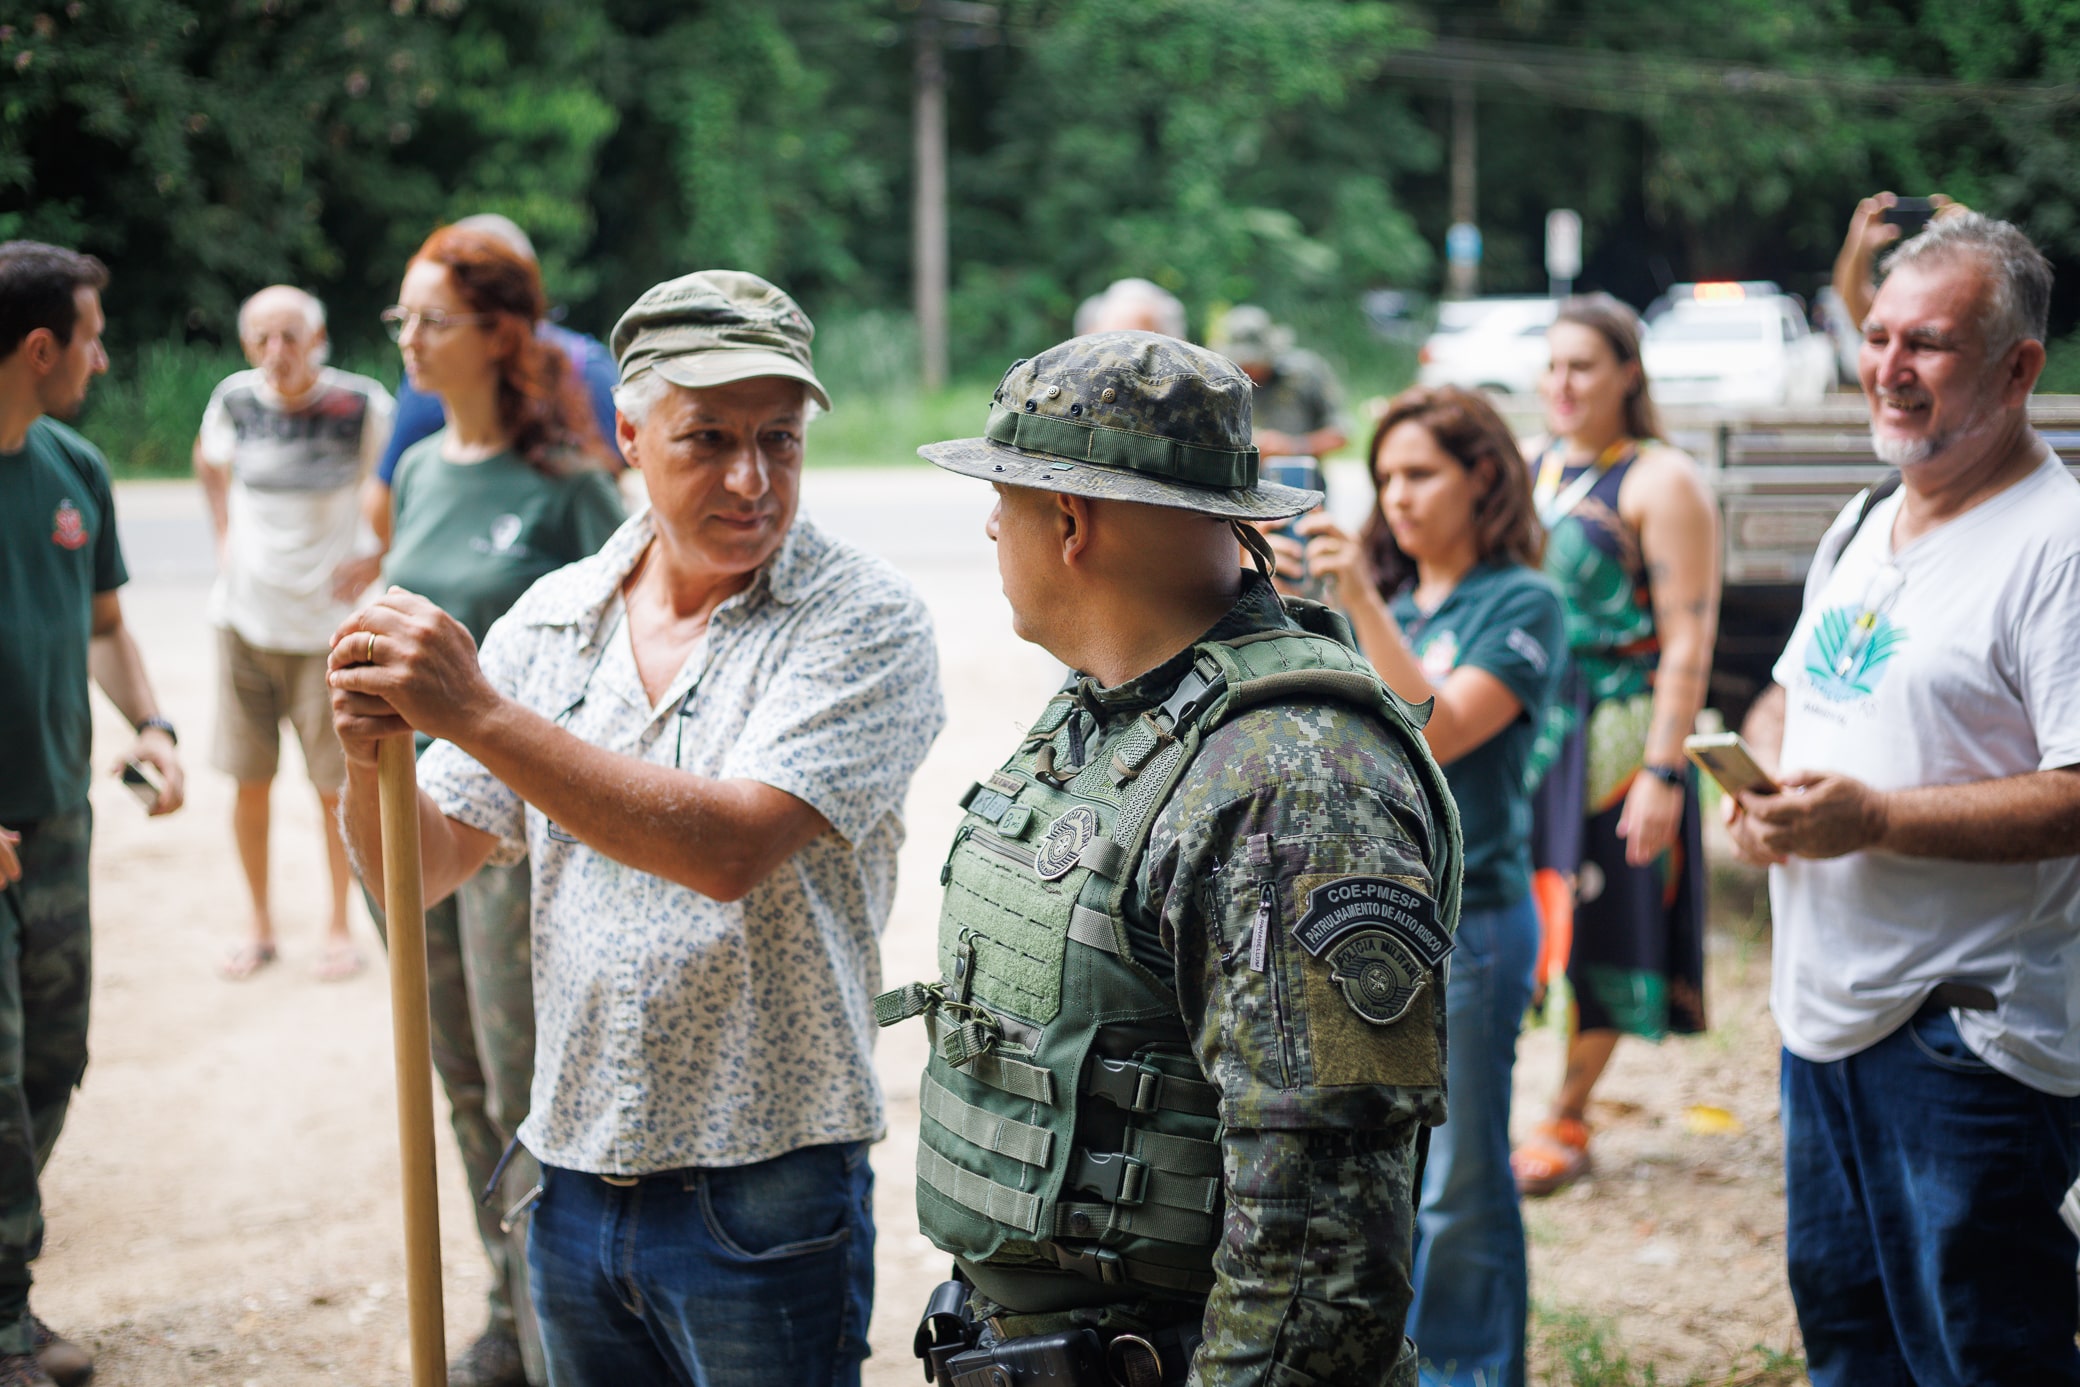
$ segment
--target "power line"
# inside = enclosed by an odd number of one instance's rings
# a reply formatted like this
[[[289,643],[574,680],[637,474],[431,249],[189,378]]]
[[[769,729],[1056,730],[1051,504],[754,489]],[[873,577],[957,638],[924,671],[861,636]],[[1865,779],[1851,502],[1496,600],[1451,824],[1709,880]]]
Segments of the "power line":
[[[1447,84],[1463,82],[1510,90],[1558,103],[1608,110],[1630,109],[1638,96],[1824,100],[1896,107],[1934,101],[2056,110],[2080,104],[2080,84],[1984,83],[1933,77],[1836,70],[1823,75],[1686,57],[1455,38],[1436,38],[1423,47],[1396,50],[1382,56],[1380,70],[1388,75]]]

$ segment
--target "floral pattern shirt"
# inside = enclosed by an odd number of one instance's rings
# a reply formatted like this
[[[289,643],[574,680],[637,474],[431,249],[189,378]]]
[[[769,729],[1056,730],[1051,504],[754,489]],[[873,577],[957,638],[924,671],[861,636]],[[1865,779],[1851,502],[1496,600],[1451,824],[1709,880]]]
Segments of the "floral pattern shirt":
[[[420,783],[446,815],[502,839],[495,861],[531,856],[536,1068],[522,1141],[545,1165],[615,1175],[762,1161],[811,1144],[878,1138],[886,1121],[871,1061],[872,997],[881,988],[877,939],[891,910],[906,788],[944,721],[933,626],[916,592],[891,566],[825,536],[803,516],[750,586],[724,603],[655,706],[641,689],[619,590],[653,536],[649,512],[632,517],[596,555],[543,577],[487,634],[479,660],[498,690],[599,747],[710,778],[758,780],[804,800],[832,825],[739,901],[726,903],[622,864],[574,840],[453,744],[436,742],[419,762]]]

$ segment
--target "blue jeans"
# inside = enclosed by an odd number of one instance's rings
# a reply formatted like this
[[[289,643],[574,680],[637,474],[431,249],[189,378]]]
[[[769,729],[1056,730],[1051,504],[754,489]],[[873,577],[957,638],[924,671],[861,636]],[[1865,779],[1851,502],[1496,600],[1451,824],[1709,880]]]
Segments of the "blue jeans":
[[[1874,1046],[1838,1062],[1814,1063],[1783,1053],[1780,1101],[1785,1150],[1789,1278],[1814,1387],[2058,1387],[2080,1383],[2075,1265],[2079,1245],[2056,1211],[2080,1167],[2080,1098],[2056,1098],[2000,1074],[1965,1046],[1948,1011],[1922,1013]]]
[[[767,1387],[774,1382],[819,1387],[857,1387],[864,1357],[873,1278],[872,1176],[864,1142],[809,1147],[748,1166],[678,1171],[619,1187],[598,1176],[555,1167],[543,1170],[544,1193],[533,1210],[528,1245],[529,1280],[552,1387]]]
[[[1525,1342],[1528,1290],[1525,1236],[1510,1158],[1511,1085],[1517,1032],[1531,997],[1540,930],[1536,910],[1528,897],[1510,906],[1463,913],[1451,956],[1447,992],[1449,1122],[1433,1132],[1416,1227],[1413,1300],[1408,1331],[1419,1349],[1424,1387],[1521,1387],[1525,1381]]]

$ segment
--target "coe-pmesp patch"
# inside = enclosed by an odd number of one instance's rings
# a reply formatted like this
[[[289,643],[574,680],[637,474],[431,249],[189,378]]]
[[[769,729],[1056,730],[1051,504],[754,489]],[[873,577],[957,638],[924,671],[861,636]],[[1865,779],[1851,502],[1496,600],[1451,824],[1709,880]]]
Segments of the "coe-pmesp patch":
[[[1400,1020],[1451,949],[1451,939],[1437,927],[1435,905],[1429,896],[1400,882],[1380,877],[1350,876],[1318,886],[1310,892],[1306,910],[1292,931],[1297,942],[1311,955],[1326,962],[1347,1003],[1364,1021],[1388,1026]]]
[[[1035,853],[1035,871],[1042,880],[1057,880],[1073,869],[1085,848],[1100,835],[1101,825],[1096,811],[1086,805],[1077,805],[1068,810],[1051,825]]]

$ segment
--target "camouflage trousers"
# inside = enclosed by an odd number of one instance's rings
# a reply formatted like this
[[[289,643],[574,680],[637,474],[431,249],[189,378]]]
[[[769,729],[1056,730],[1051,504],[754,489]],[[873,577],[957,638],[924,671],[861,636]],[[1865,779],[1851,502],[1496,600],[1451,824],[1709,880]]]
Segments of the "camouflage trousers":
[[[529,1108],[535,1036],[531,970],[531,875],[527,861],[508,868],[486,866],[453,895],[426,912],[432,1062],[446,1093],[479,1233],[494,1274],[488,1302],[491,1327],[517,1335],[531,1384],[547,1378],[527,1284],[525,1220],[517,1221],[510,1233],[501,1230],[500,1221],[538,1179],[538,1166],[524,1149],[515,1152],[489,1205],[479,1197]],[[371,905],[380,930],[383,916]]]
[[[70,1099],[86,1068],[91,971],[88,864],[92,813],[85,804],[26,828],[18,848],[22,879],[0,891],[0,1355],[34,1351],[29,1314],[30,1264],[40,1252],[44,1229],[38,1180],[62,1128]]]

